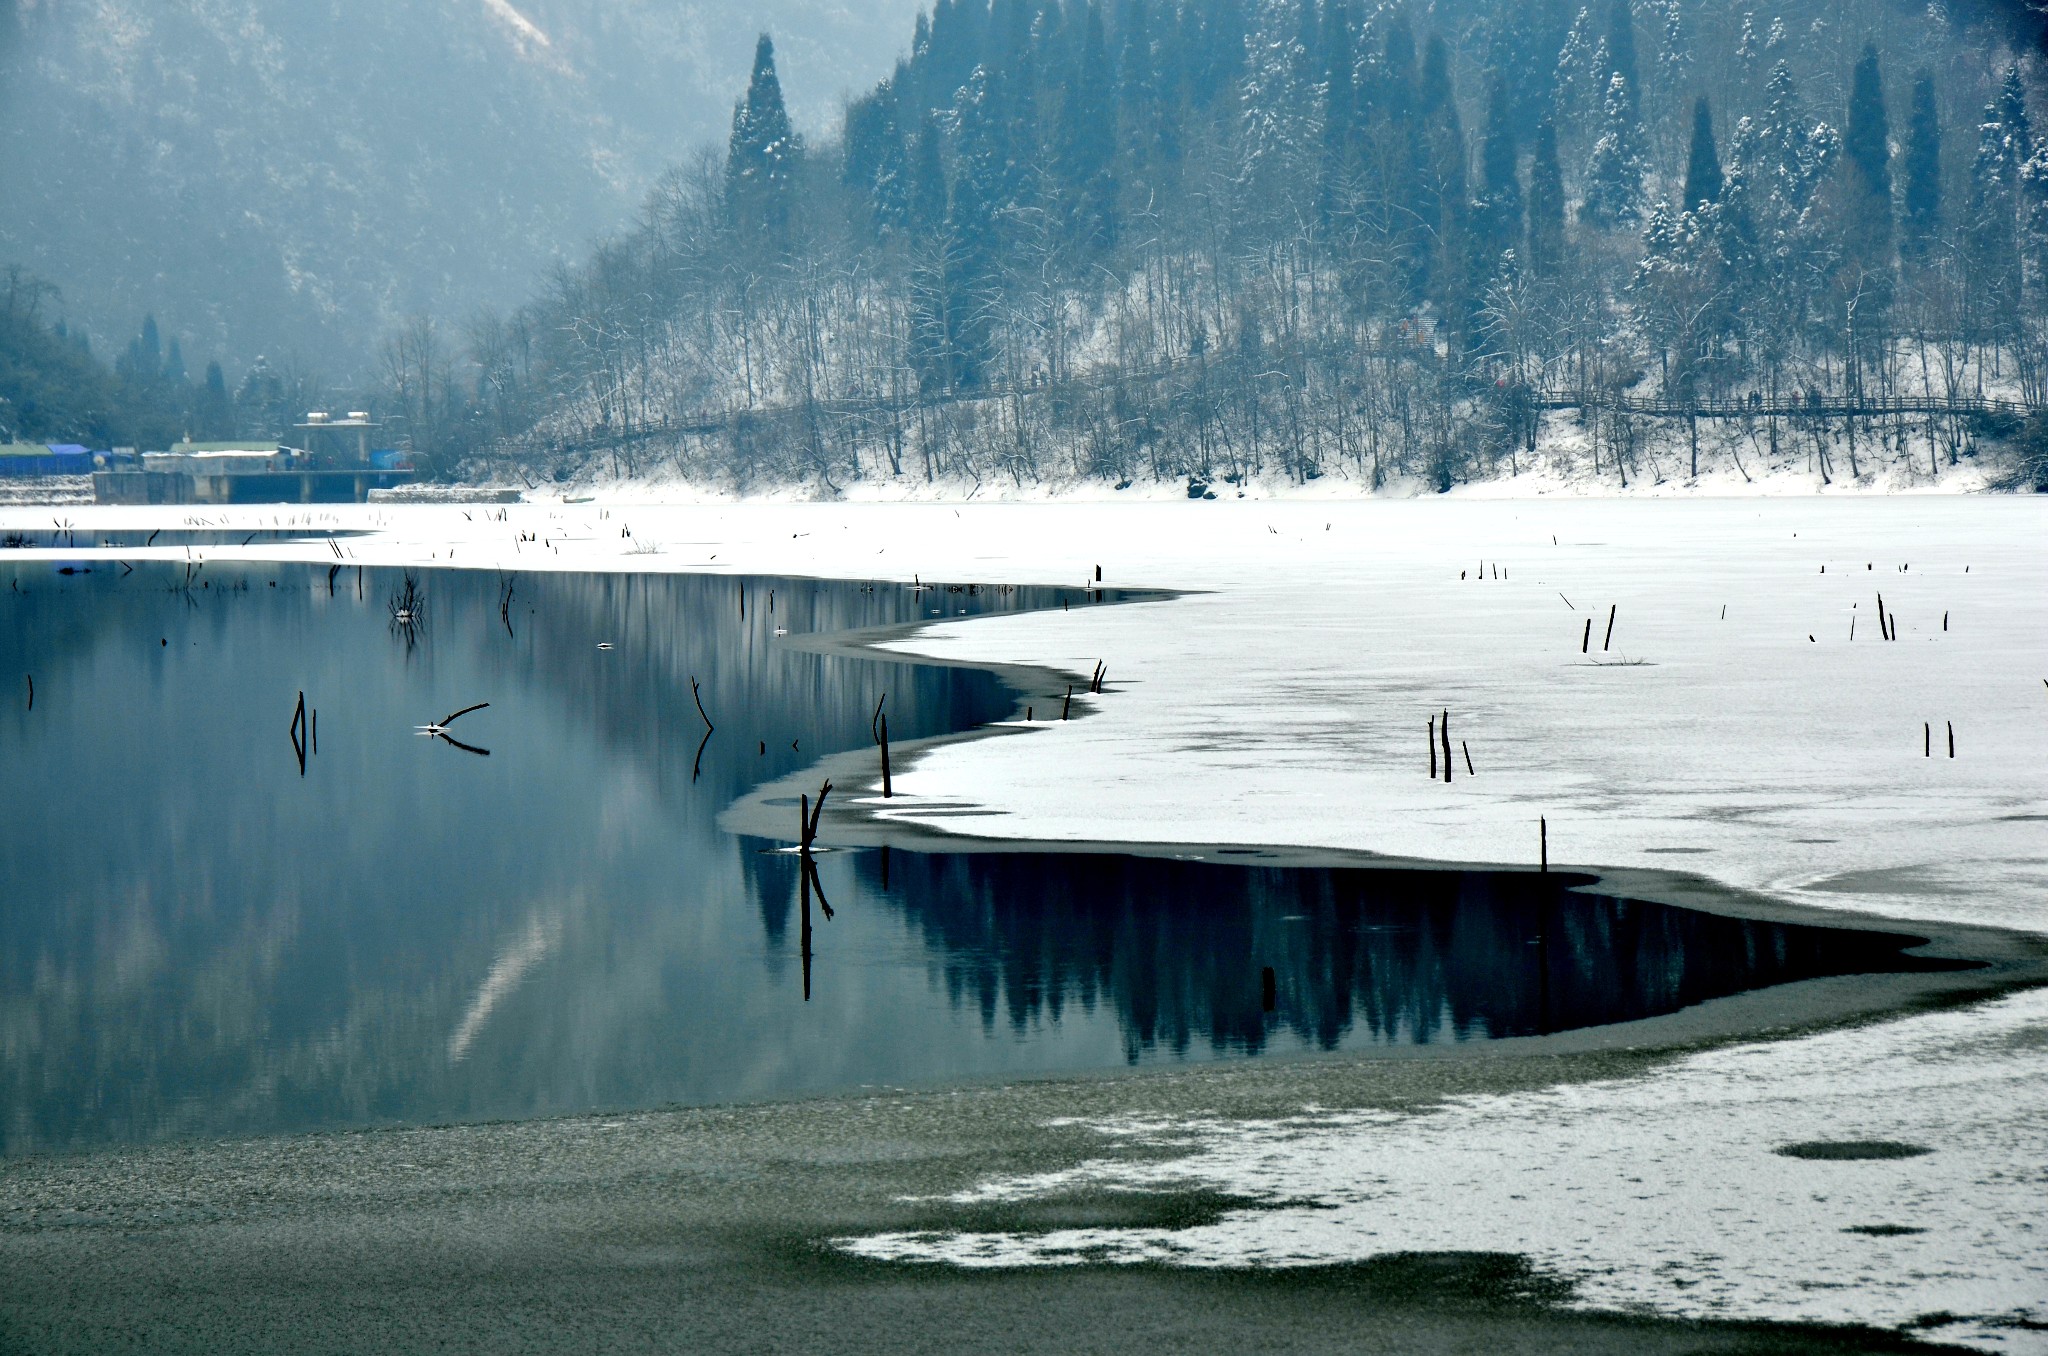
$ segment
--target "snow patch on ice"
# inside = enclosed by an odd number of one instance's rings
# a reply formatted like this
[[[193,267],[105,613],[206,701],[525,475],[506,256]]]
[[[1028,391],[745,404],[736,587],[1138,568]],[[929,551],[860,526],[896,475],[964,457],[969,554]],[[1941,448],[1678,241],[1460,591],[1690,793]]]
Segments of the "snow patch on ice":
[[[914,1233],[840,1240],[859,1256],[979,1267],[1144,1261],[1193,1266],[1287,1266],[1339,1262],[1404,1251],[1513,1251],[1575,1284],[1574,1305],[1595,1309],[1649,1308],[1675,1316],[1915,1326],[1992,1351],[2047,1351],[2048,1322],[2048,1159],[2048,993],[2035,992],[1979,1007],[1779,1043],[1746,1045],[1698,1055],[1648,1076],[1500,1096],[1457,1098],[1423,1113],[1313,1111],[1272,1121],[1114,1119],[1093,1125],[1109,1141],[1194,1142],[1186,1154],[1159,1162],[1103,1157],[1070,1170],[994,1180],[959,1194],[957,1201],[1015,1200],[1094,1189],[1209,1189],[1270,1203],[1196,1228],[1069,1229],[1042,1233]],[[1934,1150],[1909,1159],[1810,1161],[1776,1151],[1810,1140],[1896,1140]]]

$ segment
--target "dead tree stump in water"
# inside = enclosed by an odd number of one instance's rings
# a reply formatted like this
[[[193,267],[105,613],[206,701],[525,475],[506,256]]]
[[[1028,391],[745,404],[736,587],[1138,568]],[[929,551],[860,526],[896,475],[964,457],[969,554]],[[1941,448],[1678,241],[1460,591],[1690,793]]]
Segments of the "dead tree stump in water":
[[[880,735],[880,756],[884,798],[893,798],[887,719],[886,714],[878,716]]]

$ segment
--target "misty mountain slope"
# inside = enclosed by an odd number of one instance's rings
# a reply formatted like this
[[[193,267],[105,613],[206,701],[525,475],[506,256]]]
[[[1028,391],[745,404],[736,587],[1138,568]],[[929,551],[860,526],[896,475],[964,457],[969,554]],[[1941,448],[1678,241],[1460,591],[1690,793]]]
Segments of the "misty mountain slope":
[[[838,90],[868,84],[885,70],[911,11],[908,1],[858,12],[809,0],[759,4],[663,5],[643,0],[441,0],[16,0],[0,27],[0,262],[17,262],[64,289],[63,312],[107,350],[121,343],[150,310],[195,360],[218,354],[236,368],[263,352],[317,366],[336,379],[368,378],[380,333],[412,310],[454,315],[527,296],[548,263],[623,221],[661,169],[699,141],[723,138],[757,29],[788,33],[789,62],[809,71],[800,122],[818,128],[835,115]]]

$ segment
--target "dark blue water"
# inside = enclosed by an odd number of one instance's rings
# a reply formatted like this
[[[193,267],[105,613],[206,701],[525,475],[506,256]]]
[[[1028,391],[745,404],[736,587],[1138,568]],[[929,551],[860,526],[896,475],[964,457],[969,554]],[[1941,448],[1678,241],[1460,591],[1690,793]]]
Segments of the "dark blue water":
[[[415,572],[410,607],[397,571],[104,565],[85,575],[19,561],[0,573],[0,1150],[8,1154],[180,1137],[552,1114],[1190,1059],[1497,1038],[1628,1019],[1807,975],[1904,968],[1898,938],[1755,922],[1564,892],[1571,877],[1304,869],[1107,855],[823,853],[807,958],[797,858],[718,827],[718,813],[745,791],[834,751],[866,747],[881,697],[898,741],[1054,707],[1055,691],[1017,694],[980,671],[818,654],[791,643],[804,634],[1036,607],[1114,605],[1074,590],[875,586],[780,579]],[[442,741],[414,729],[478,701]],[[296,744],[290,727],[301,691],[312,719]],[[718,729],[705,741],[691,678]]]

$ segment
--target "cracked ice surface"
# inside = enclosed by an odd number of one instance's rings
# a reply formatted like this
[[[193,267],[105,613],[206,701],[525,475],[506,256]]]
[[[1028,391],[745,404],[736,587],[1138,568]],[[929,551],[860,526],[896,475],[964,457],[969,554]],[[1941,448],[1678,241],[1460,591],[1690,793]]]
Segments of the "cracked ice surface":
[[[1315,1113],[1268,1121],[1118,1121],[1097,1126],[1110,1139],[1194,1140],[1186,1156],[1151,1163],[1101,1159],[1064,1172],[991,1181],[959,1199],[1023,1198],[1055,1191],[1203,1187],[1281,1203],[1190,1229],[1084,1229],[1035,1234],[905,1234],[841,1240],[850,1251],[870,1257],[994,1266],[1113,1260],[1220,1266],[1317,1264],[1410,1250],[1510,1250],[1577,1284],[1575,1304],[1589,1309],[1646,1306],[1671,1315],[1902,1325],[1946,1314],[1930,1333],[1991,1350],[2048,1352],[2048,1313],[2048,993],[2035,992],[1981,1006],[1796,1040],[1713,1050],[1644,1077],[1453,1101],[1425,1113]],[[1773,1152],[1789,1142],[1845,1139],[1900,1140],[1935,1150],[1922,1158],[1811,1162]],[[1873,1225],[1925,1231],[1884,1237],[1847,1231]]]

